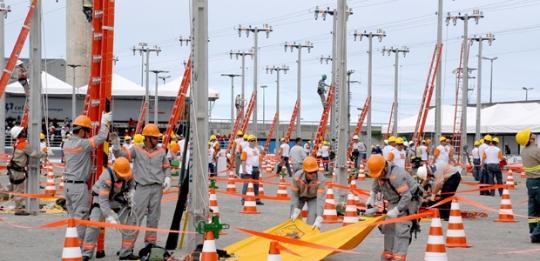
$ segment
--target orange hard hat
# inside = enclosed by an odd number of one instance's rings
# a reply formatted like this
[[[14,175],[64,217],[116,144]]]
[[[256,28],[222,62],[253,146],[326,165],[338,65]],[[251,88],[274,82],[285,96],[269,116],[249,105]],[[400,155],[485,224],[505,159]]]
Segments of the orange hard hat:
[[[130,180],[132,177],[132,173],[130,163],[128,159],[124,157],[120,157],[115,159],[115,161],[113,165],[113,170],[115,171],[116,175],[125,180]]]
[[[73,123],[73,125],[82,127],[86,128],[91,129],[92,127],[91,119],[85,115],[81,115],[77,117],[76,117]]]
[[[313,156],[309,156],[305,158],[303,162],[303,170],[306,172],[314,172],[318,171],[319,168],[318,165],[316,158],[312,157]]]
[[[370,177],[374,178],[378,178],[382,173],[385,167],[385,160],[383,156],[379,154],[375,154],[370,156],[367,162],[368,174]]]
[[[156,137],[161,137],[161,134],[159,128],[154,124],[147,124],[143,129],[142,134],[143,136]]]

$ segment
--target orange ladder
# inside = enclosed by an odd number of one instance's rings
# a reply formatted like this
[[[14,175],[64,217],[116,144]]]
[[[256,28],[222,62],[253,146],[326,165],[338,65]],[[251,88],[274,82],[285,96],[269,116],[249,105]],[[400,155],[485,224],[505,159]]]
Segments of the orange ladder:
[[[387,127],[386,135],[384,136],[388,137],[392,135],[393,126],[394,122],[393,121],[393,117],[395,105],[394,101],[392,104],[392,107],[390,113],[389,121]]]
[[[371,97],[367,97],[363,107],[362,110],[361,114],[358,120],[355,130],[354,130],[350,141],[349,144],[347,155],[351,155],[353,146],[353,142],[352,137],[357,136],[355,135],[360,135],[362,131],[363,125],[364,122],[368,112],[371,99]]]
[[[175,131],[176,125],[183,115],[187,93],[189,89],[191,78],[191,67],[192,61],[190,57],[187,63],[178,93],[167,125],[167,128],[163,137],[163,144],[168,144],[170,140],[171,134]]]
[[[287,131],[284,137],[286,140],[290,140],[290,138],[294,129],[295,129],[296,122],[299,109],[299,103],[297,100],[293,109],[293,114],[292,112],[290,123],[289,123]]]
[[[266,140],[263,150],[262,154],[263,156],[264,157],[267,153],[271,139],[272,139],[276,126],[278,123],[278,112],[276,112],[272,122],[272,124],[268,134]],[[277,143],[277,140],[276,141]]]
[[[463,72],[463,61],[464,55],[469,56],[469,53],[465,54],[464,51],[464,46],[462,42],[460,54],[460,63],[459,67],[456,72],[456,94],[455,99],[454,118],[454,122],[452,140],[452,144],[454,148],[454,152],[457,157],[457,162],[461,162],[462,153],[461,134],[462,123],[461,119],[463,114],[462,108],[461,89],[461,82],[463,78],[463,73],[469,73],[467,72]],[[466,43],[472,45],[472,41],[469,41]],[[467,49],[470,50],[470,48]]]

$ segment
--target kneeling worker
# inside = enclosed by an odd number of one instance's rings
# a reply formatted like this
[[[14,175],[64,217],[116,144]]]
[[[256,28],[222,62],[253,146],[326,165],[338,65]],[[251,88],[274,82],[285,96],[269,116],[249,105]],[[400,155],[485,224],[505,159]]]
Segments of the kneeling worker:
[[[323,219],[322,217],[325,199],[325,184],[326,180],[324,176],[318,172],[319,167],[317,161],[314,157],[308,156],[303,162],[303,169],[296,172],[293,177],[291,189],[292,205],[291,204],[292,211],[291,218],[293,221],[298,218],[305,203],[307,203],[309,213],[307,219],[307,224],[313,224],[313,228],[320,229]]]
[[[90,221],[101,221],[105,220],[109,223],[114,224],[122,223],[127,224],[127,219],[131,217],[131,198],[133,194],[133,184],[132,173],[129,160],[123,157],[116,159],[112,168],[106,168],[106,170],[92,188],[93,202],[90,214]],[[94,250],[96,246],[97,238],[99,231],[98,227],[88,227],[85,236],[83,246],[83,260],[91,260]],[[132,254],[120,258],[123,260],[139,260],[137,256]],[[122,248],[127,247],[129,248],[133,246],[125,246],[126,241],[125,239],[125,233],[134,233],[131,231],[121,231],[123,239]]]
[[[374,179],[370,196],[367,202],[368,209],[365,214],[373,214],[377,212],[375,205],[375,200],[377,193],[382,193],[382,200],[388,201],[387,214],[387,218],[395,218],[413,214],[418,211],[421,201],[421,190],[417,182],[402,168],[396,166],[389,162],[385,161],[384,157],[378,154],[370,156],[367,162],[368,175]],[[411,237],[411,231],[415,232],[417,224],[409,221],[390,224],[386,224],[382,226],[382,232],[384,235],[384,249],[381,259],[383,261],[405,261]]]

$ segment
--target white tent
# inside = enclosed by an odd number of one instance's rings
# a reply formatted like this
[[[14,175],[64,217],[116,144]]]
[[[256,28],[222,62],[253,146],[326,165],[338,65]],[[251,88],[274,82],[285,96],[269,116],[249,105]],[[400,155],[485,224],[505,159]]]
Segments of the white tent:
[[[161,97],[175,97],[178,95],[178,91],[181,83],[182,77],[180,77],[165,84],[158,86],[158,95]],[[210,89],[208,95],[210,99],[214,98],[215,99],[219,99],[219,94],[216,90]],[[155,91],[155,87],[151,87],[150,90],[150,95],[154,95]],[[189,98],[189,91],[187,95]]]
[[[481,133],[515,133],[524,128],[531,128],[535,132],[540,132],[540,108],[540,104],[536,103],[507,103],[503,104],[497,104],[481,109]],[[453,105],[442,105],[442,120],[441,129],[442,133],[453,133],[454,117],[455,111]],[[398,123],[398,133],[413,133],[417,119],[417,115],[400,120]],[[467,132],[470,134],[475,132],[476,118],[476,107],[468,107],[467,112]],[[427,133],[434,133],[434,125],[435,109],[431,108],[429,112],[424,130]],[[382,129],[386,129],[385,125]]]
[[[44,71],[43,70],[41,75],[42,79],[42,93],[44,94],[57,95],[61,95],[72,94],[72,86],[69,84],[51,75]],[[24,90],[21,84],[17,81],[7,85],[5,92],[13,94],[24,94]],[[76,93],[80,94],[82,93],[79,89]]]
[[[112,96],[135,96],[139,97],[145,95],[145,88],[117,74],[113,74],[112,79]],[[79,88],[82,93],[87,94],[87,86]]]

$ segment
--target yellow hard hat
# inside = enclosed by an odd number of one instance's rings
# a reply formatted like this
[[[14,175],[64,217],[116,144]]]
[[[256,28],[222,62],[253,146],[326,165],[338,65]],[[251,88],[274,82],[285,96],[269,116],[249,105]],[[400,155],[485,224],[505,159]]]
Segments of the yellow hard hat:
[[[474,146],[479,146],[481,144],[480,140],[478,140],[474,142]]]
[[[396,137],[394,136],[390,136],[388,139],[388,143],[395,142],[396,142]]]
[[[495,136],[492,140],[493,142],[498,143],[499,143],[499,139],[496,137]]]
[[[529,142],[532,132],[530,128],[526,128],[518,132],[515,137],[516,141],[519,145],[526,146]]]
[[[45,134],[41,133],[40,134],[40,140],[45,140],[46,137]]]
[[[242,130],[238,130],[237,132],[237,136],[243,136],[243,134]]]
[[[484,139],[483,138],[479,140],[480,144],[483,144],[484,143]]]
[[[439,140],[441,142],[446,141],[446,137],[442,136],[441,136]]]
[[[492,136],[490,135],[485,135],[484,137],[484,141],[492,141]]]
[[[131,137],[129,135],[125,135],[127,136],[124,136],[124,140],[126,141],[131,140]]]
[[[154,124],[147,124],[143,129],[142,134],[143,136],[156,137],[161,137],[161,134],[159,128]]]
[[[250,135],[246,134],[243,135],[243,140],[247,141],[248,140]]]
[[[139,145],[143,143],[144,140],[144,136],[140,134],[136,134],[135,136],[134,134],[134,143]]]
[[[211,135],[210,137],[210,141],[214,141],[218,138],[214,135]]]
[[[396,138],[395,142],[397,143],[395,144],[403,145],[404,144],[404,140],[401,138]]]
[[[256,136],[252,135],[249,135],[248,140],[249,141],[256,141],[257,137],[256,139]]]

